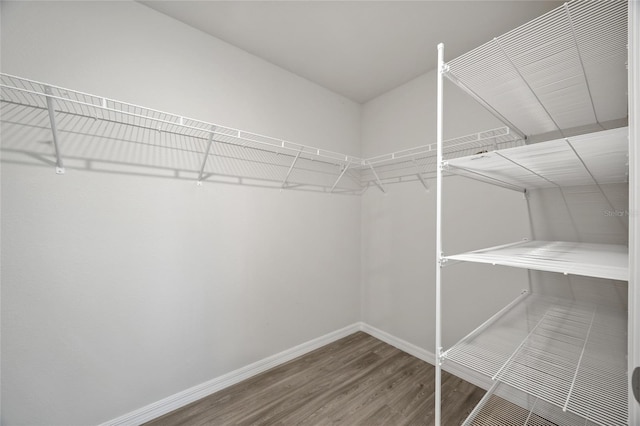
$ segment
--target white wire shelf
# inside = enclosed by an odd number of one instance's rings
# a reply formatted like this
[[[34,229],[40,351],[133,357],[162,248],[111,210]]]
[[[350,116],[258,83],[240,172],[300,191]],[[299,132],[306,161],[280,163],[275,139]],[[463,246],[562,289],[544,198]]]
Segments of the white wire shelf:
[[[129,166],[167,170],[166,175],[182,176],[199,181],[215,178],[253,179],[271,182],[277,187],[285,188],[314,186],[329,192],[359,192],[362,188],[359,175],[360,158],[185,117],[6,74],[0,74],[3,134],[3,152],[44,159],[44,163],[55,162],[59,173],[64,173],[63,161],[70,167],[86,168],[86,164],[107,166],[110,171]],[[53,148],[41,142],[50,138],[53,131]],[[24,137],[25,127],[30,131],[29,138]]]
[[[526,394],[503,383],[497,383],[496,387],[488,392],[469,417],[464,421],[463,426],[582,426],[596,426],[597,424],[572,413],[564,411],[560,408],[540,399]]]
[[[628,128],[624,127],[572,137],[452,159],[447,162],[449,172],[466,176],[478,180],[522,191],[541,188],[617,183],[628,182]]]
[[[383,184],[419,180],[427,187],[426,181],[435,171],[436,143],[365,159],[227,127],[6,74],[0,73],[1,107],[4,161],[23,162],[26,157],[31,164],[56,165],[59,173],[64,173],[64,167],[137,174],[239,184],[259,182],[268,186],[358,194],[372,186],[377,186],[384,191]],[[523,145],[524,141],[506,126],[452,139],[446,142],[445,158],[452,158]],[[53,145],[41,143],[50,139],[53,131]],[[24,128],[29,129],[29,137],[24,137]]]
[[[525,295],[519,303],[512,304],[444,353],[445,362],[454,362],[490,377],[494,380],[506,384],[539,400],[557,407],[562,411],[572,413],[598,425],[613,426],[626,426],[627,412],[627,394],[626,331],[627,315],[626,311],[594,304],[585,304],[533,295]]]
[[[361,182],[366,186],[377,184],[378,180],[383,183],[398,183],[419,180],[426,186],[425,178],[433,178],[436,170],[436,155],[437,143],[430,144],[365,159],[361,168]],[[507,127],[503,127],[454,138],[443,142],[443,158],[449,159],[524,145],[524,140],[514,133]]]
[[[449,256],[445,259],[515,267],[536,270],[625,281],[628,280],[628,247],[623,245],[552,241],[524,241],[516,243],[499,246]]]
[[[627,117],[626,93],[627,27],[627,1],[593,1],[573,0],[447,63],[447,77],[483,104],[508,126],[528,136],[536,135],[555,134],[559,137],[568,135],[570,130],[583,128],[587,131],[609,128],[607,124]]]

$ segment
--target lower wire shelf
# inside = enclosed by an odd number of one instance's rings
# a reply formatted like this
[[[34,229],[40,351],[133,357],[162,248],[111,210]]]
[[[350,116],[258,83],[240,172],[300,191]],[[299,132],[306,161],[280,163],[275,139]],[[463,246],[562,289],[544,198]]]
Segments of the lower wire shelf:
[[[497,383],[495,387],[490,390],[463,424],[465,426],[556,426],[560,425],[571,426],[596,426],[597,424],[583,418],[572,413],[563,411],[562,409],[539,398],[532,396],[502,383]]]
[[[490,377],[494,380],[554,406],[565,412],[573,413],[595,424],[606,426],[623,426],[627,424],[627,415],[626,310],[534,295],[525,295],[519,303],[514,303],[444,353],[445,363],[454,362]]]

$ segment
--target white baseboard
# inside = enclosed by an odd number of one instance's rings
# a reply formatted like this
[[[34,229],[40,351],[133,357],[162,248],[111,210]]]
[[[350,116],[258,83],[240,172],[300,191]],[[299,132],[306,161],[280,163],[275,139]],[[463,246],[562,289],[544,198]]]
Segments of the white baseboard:
[[[362,331],[380,340],[405,352],[433,365],[435,362],[435,357],[434,353],[390,334],[377,328],[365,323],[361,323],[361,331]]]
[[[361,330],[361,323],[355,323],[348,326],[266,358],[198,385],[126,414],[104,423],[99,426],[136,426],[159,417],[232,385],[240,382],[274,367],[282,364],[316,349]]]
[[[435,366],[435,357],[434,353],[406,341],[365,323],[361,323],[360,329],[364,332],[386,343]],[[442,369],[466,381],[486,390],[490,388],[493,383],[491,379],[473,371],[453,363],[445,363],[442,364]]]
[[[358,331],[362,331],[384,342],[431,364],[435,363],[435,354],[429,351],[363,322],[358,322],[251,364],[180,392],[104,423],[99,426],[136,426],[154,419],[237,383],[277,366]],[[491,386],[491,382],[469,370],[457,368],[445,365],[443,369],[486,390]]]

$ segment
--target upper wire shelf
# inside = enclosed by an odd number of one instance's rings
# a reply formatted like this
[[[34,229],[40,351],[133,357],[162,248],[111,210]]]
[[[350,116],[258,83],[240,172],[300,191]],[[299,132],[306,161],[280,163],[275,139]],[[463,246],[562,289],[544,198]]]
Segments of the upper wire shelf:
[[[428,188],[426,180],[435,174],[436,143],[365,159],[215,124],[19,77],[0,73],[4,161],[55,164],[59,173],[64,173],[65,167],[190,179],[199,182],[206,181],[264,185],[276,187],[359,194],[374,185],[384,191],[384,184],[419,180]],[[445,142],[445,158],[452,158],[523,145],[524,141],[506,126],[451,139]],[[53,132],[53,146],[42,141],[50,141]],[[25,137],[25,125],[31,132]]]
[[[43,157],[51,154],[51,147],[38,142],[53,132],[53,149],[58,172],[63,174],[65,162],[73,167],[86,167],[87,162],[96,169],[98,163],[111,170],[129,166],[165,169],[164,175],[192,179],[200,182],[207,179],[232,182],[232,178],[266,181],[282,188],[301,187],[315,187],[325,191],[357,193],[361,191],[358,168],[363,163],[361,158],[185,117],[6,74],[0,74],[3,130],[3,152],[16,154],[25,153]],[[25,140],[17,126],[32,128],[33,133]]]
[[[623,126],[627,116],[626,92],[627,88],[627,1],[593,1],[573,0],[448,62],[445,67],[445,76],[481,103],[500,120],[522,136],[535,137],[546,140]]]

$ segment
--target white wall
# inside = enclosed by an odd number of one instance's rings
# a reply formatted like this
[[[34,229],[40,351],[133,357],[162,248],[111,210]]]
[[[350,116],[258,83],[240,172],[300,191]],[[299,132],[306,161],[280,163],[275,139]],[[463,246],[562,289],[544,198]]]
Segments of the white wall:
[[[386,195],[372,187],[363,197],[362,218],[362,264],[363,320],[367,323],[434,353],[435,325],[434,309],[435,283],[435,190],[427,192],[419,181],[390,186]],[[447,177],[444,186],[444,254],[516,241],[530,235],[526,204],[521,194],[459,177]],[[363,157],[371,156],[435,142],[436,92],[436,73],[430,72],[364,105],[362,115]],[[445,268],[443,275],[443,341],[445,349],[519,294],[520,290],[529,287],[526,272],[505,268],[494,268],[481,265],[458,264]],[[445,82],[445,139],[502,126],[499,122],[458,89]],[[435,180],[429,180],[428,185],[435,189]]]
[[[206,183],[200,188],[191,181],[95,172],[69,168],[64,176],[56,176],[53,166],[25,166],[14,153],[2,157],[2,423],[9,425],[85,425],[103,422],[352,323],[360,319],[360,198]],[[141,105],[355,155],[359,154],[360,106],[135,2],[2,2],[2,71]],[[21,137],[26,145],[51,139],[47,132],[4,132],[3,143],[14,145]]]

